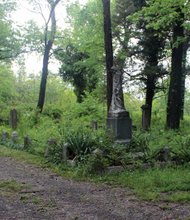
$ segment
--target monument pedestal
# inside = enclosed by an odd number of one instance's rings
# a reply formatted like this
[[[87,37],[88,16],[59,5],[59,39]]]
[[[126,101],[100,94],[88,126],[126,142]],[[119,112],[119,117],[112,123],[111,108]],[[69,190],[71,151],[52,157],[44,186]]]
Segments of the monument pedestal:
[[[114,111],[116,112],[112,111],[114,112],[109,112],[107,120],[107,127],[113,135],[116,143],[125,144],[129,143],[132,137],[132,121],[129,115],[129,112],[125,111],[118,111],[120,112]]]

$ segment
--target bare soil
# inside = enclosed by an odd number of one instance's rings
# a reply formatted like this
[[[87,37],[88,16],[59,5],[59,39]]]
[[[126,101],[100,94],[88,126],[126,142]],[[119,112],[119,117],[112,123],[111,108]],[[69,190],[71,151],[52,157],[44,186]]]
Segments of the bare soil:
[[[27,164],[23,162],[19,162],[14,159],[7,157],[0,157],[0,182],[5,181],[15,181],[22,186],[22,189],[17,192],[7,193],[4,191],[0,191],[0,220],[11,220],[15,219],[22,220],[30,220],[34,219],[45,220],[106,220],[147,220],[151,219],[153,220],[190,219],[190,204],[165,203],[161,202],[145,202],[137,199],[130,190],[122,188],[117,188],[103,185],[101,186],[90,183],[76,181],[65,179],[53,173],[47,169],[38,168],[32,165]]]

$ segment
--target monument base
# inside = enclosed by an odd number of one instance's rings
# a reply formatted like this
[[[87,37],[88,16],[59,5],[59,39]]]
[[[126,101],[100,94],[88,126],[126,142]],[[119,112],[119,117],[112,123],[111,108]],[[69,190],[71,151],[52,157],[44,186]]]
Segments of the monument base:
[[[132,121],[129,115],[129,112],[125,111],[121,111],[119,112],[109,112],[107,120],[107,127],[113,135],[115,140],[115,143],[124,144],[125,144],[129,143],[132,137]]]

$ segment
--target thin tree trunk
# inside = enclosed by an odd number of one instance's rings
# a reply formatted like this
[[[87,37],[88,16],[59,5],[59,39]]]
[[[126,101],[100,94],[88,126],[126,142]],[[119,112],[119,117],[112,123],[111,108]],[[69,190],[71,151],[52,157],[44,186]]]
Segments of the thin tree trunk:
[[[37,108],[40,113],[42,112],[45,100],[46,87],[48,74],[48,68],[49,58],[49,54],[53,44],[53,42],[49,41],[45,48],[45,50],[43,60],[43,64],[41,80],[40,87],[39,97],[38,101]]]
[[[148,114],[146,114],[147,116],[146,120],[148,125],[148,129],[150,128],[151,124],[152,108],[153,99],[155,92],[155,76],[153,72],[152,74],[147,76],[146,92],[146,97],[145,104],[147,107]]]
[[[180,125],[181,106],[182,90],[181,92],[182,84],[182,80],[183,76],[182,72],[183,56],[183,43],[179,43],[179,45],[173,47],[172,52],[172,62],[171,71],[170,82],[168,98],[167,109],[167,127],[171,129],[179,129]],[[184,37],[184,29],[182,25],[182,21],[180,19],[173,30],[173,37],[174,43],[176,43],[178,39]]]
[[[110,0],[102,0],[103,4],[104,25],[104,38],[105,44],[106,62],[107,80],[107,111],[109,111],[110,103],[111,105],[112,94],[113,78],[111,68],[113,65],[113,52],[112,39],[111,22],[110,4]]]
[[[46,88],[47,79],[48,75],[48,66],[49,62],[50,52],[52,48],[55,37],[56,29],[55,9],[56,5],[60,2],[60,0],[56,0],[53,2],[47,0],[50,5],[51,8],[49,16],[46,24],[45,31],[45,40],[44,38],[45,46],[43,58],[43,63],[41,81],[40,86],[39,97],[37,105],[37,109],[40,113],[42,112],[45,100]],[[51,23],[51,29],[52,30],[48,31],[48,26],[50,21]],[[51,36],[48,36],[49,35]]]

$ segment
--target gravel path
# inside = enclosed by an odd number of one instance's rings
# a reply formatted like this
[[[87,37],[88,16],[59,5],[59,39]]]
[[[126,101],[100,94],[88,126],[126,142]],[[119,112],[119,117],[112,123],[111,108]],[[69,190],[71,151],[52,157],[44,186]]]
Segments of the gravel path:
[[[91,183],[79,182],[65,179],[57,175],[46,169],[37,168],[31,165],[26,164],[7,157],[0,157],[0,183],[3,181],[15,181],[23,187],[19,192],[9,193],[0,190],[0,220],[14,220],[12,219],[25,220],[35,219],[44,220],[92,220],[146,220],[153,219],[151,220],[190,219],[190,204],[185,205],[172,203],[157,203],[143,202],[136,199],[132,193],[126,189],[109,187],[110,186],[97,186]]]

